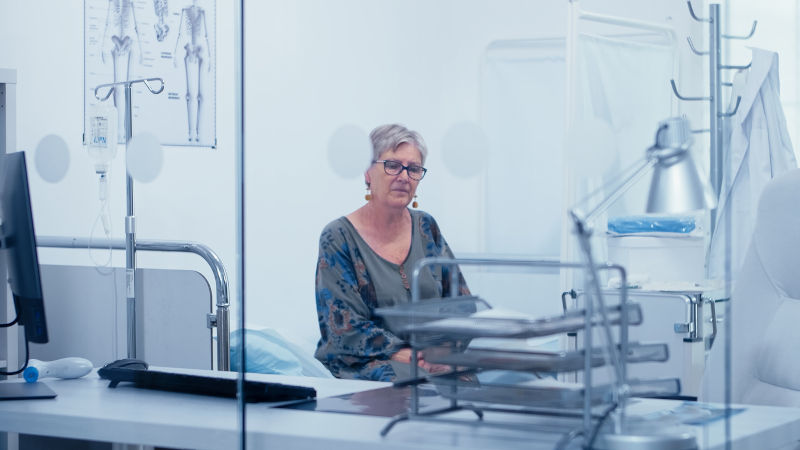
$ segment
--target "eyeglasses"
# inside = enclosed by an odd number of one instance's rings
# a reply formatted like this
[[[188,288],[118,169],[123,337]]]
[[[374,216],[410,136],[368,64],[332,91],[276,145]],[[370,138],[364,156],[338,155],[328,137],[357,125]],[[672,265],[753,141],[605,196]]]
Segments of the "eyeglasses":
[[[399,175],[405,169],[410,178],[418,181],[422,179],[428,170],[421,166],[413,164],[406,166],[397,161],[391,160],[377,160],[372,163],[383,163],[385,173],[389,175]]]

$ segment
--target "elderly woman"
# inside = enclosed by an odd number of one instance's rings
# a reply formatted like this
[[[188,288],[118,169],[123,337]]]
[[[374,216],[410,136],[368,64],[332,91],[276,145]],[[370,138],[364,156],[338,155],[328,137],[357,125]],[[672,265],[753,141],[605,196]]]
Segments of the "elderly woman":
[[[419,134],[400,125],[392,124],[378,127],[370,135],[373,149],[372,160],[364,175],[367,191],[367,203],[355,211],[328,224],[321,233],[316,278],[316,302],[321,336],[315,355],[336,377],[388,381],[407,377],[410,372],[411,351],[407,342],[386,329],[381,318],[374,314],[375,309],[410,302],[410,276],[416,261],[428,257],[453,256],[433,217],[424,212],[408,209],[409,202],[416,209],[416,190],[427,171],[423,166],[427,153],[426,145]],[[448,296],[450,288],[448,267],[428,266],[420,273],[420,299]],[[434,373],[444,371],[446,367],[428,363],[420,357],[418,364],[423,370]],[[460,294],[469,294],[460,272]]]

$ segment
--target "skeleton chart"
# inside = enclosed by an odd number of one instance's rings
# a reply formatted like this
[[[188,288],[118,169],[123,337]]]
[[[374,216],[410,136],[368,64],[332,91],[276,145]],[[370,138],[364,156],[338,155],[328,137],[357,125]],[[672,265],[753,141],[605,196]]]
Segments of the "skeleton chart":
[[[132,119],[133,134],[145,131],[155,134],[163,145],[216,147],[216,0],[84,0],[84,116],[88,117],[90,109],[99,102],[94,96],[94,89],[97,85],[140,78],[161,77],[164,81],[166,90],[160,95],[144,95],[143,86],[136,86],[132,92]],[[120,87],[105,102],[111,102],[117,109],[119,139],[124,144],[125,132],[125,95]],[[84,128],[84,138],[89,135]]]

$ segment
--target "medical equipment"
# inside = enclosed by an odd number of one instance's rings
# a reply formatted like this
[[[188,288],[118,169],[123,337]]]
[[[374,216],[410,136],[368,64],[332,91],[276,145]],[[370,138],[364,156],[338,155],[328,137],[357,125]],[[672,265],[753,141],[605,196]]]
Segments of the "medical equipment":
[[[67,357],[51,361],[42,361],[35,359],[31,359],[28,366],[23,372],[23,377],[27,383],[32,383],[41,378],[52,377],[66,379],[80,378],[91,372],[93,366],[91,362],[85,358],[75,357]]]
[[[88,133],[85,140],[88,154],[94,165],[95,172],[99,175],[98,184],[98,195],[100,206],[95,224],[102,223],[104,233],[107,239],[111,238],[112,229],[108,208],[108,185],[107,178],[111,163],[116,156],[117,148],[117,109],[112,105],[96,104],[91,106],[87,116],[87,123],[85,127]],[[109,256],[105,264],[97,264],[98,266],[111,264],[110,251]]]
[[[639,216],[630,216],[618,217],[608,220],[608,233],[619,234],[656,233],[671,233],[688,234],[695,230],[696,226],[696,221],[695,217],[689,216],[682,217],[638,215]]]
[[[117,152],[117,109],[113,105],[97,104],[90,107],[88,114],[86,128],[88,135],[86,140],[87,150],[90,158],[94,163],[96,173],[100,174],[101,178],[108,172],[110,162],[113,160]]]
[[[127,322],[128,330],[127,349],[128,357],[136,357],[135,296],[135,222],[133,198],[133,178],[128,172],[126,182],[126,209],[127,213],[125,222],[126,232],[126,285],[127,307]],[[118,89],[124,89],[126,109],[125,114],[125,126],[126,134],[125,139],[126,147],[132,136],[132,110],[131,97],[132,85],[142,83],[153,94],[160,94],[164,89],[164,81],[160,78],[147,78],[103,84],[96,86],[94,92],[96,99],[102,102],[106,100]],[[150,82],[159,82],[158,87],[151,86]],[[105,96],[99,93],[101,89],[107,89]]]
[[[217,370],[230,370],[230,326],[229,309],[230,305],[228,289],[229,282],[227,272],[220,258],[211,248],[199,243],[174,241],[136,239],[136,251],[142,251],[176,253],[192,253],[202,258],[208,265],[214,276],[216,300],[216,312],[206,316],[206,326],[210,329],[216,328],[216,336],[212,339],[216,342]],[[38,236],[37,243],[39,247],[50,248],[73,249],[77,248],[84,249],[88,247],[97,249],[110,247],[116,250],[124,250],[126,243],[121,239],[113,239],[106,247],[90,242],[88,238],[52,236]]]

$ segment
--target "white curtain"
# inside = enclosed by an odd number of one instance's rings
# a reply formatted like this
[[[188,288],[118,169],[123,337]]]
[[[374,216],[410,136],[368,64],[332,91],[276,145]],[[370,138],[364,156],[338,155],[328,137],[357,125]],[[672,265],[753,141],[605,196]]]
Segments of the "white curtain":
[[[485,52],[481,73],[481,120],[492,150],[489,154],[486,182],[485,252],[496,255],[559,259],[562,227],[562,155],[565,115],[565,44],[563,39],[531,39],[493,42]],[[525,276],[505,270],[470,278],[470,282],[482,280],[493,296],[492,304],[536,315],[553,315],[561,313],[559,276],[557,272]]]
[[[652,145],[658,122],[671,116],[673,100],[669,82],[674,68],[674,46],[635,41],[630,38],[614,38],[585,34],[578,34],[578,103],[574,133],[592,133],[583,129],[587,124],[604,125],[614,137],[611,148],[607,145],[590,146],[572,149],[571,160],[576,162],[575,179],[583,182],[582,188],[585,193],[610,181],[622,171],[644,155],[645,149]],[[609,216],[642,213],[645,205],[647,183],[640,183],[629,191],[609,209]],[[577,191],[580,198],[581,185]],[[591,164],[580,164],[588,160]]]

